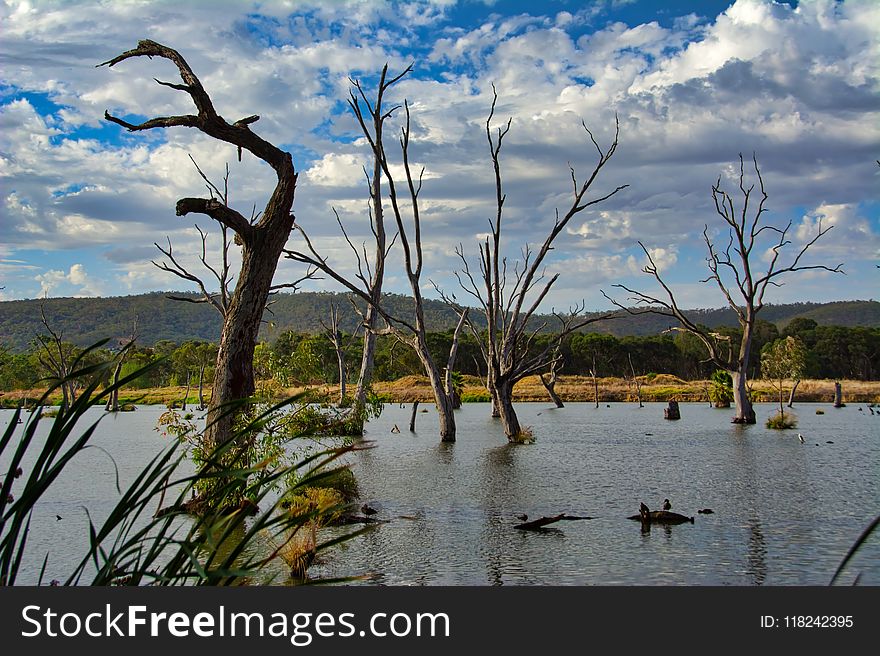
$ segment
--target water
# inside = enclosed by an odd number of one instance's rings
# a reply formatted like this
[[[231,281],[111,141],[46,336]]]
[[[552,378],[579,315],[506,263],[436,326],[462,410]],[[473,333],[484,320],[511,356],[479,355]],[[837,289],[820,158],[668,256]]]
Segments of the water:
[[[815,415],[818,405],[797,404],[798,430],[773,432],[760,425],[744,427],[729,424],[731,412],[683,402],[681,421],[664,421],[661,404],[568,405],[561,411],[536,403],[516,405],[522,424],[534,428],[536,445],[508,446],[497,421],[490,418],[486,404],[469,404],[457,412],[458,441],[452,445],[438,442],[435,409],[419,414],[416,434],[408,433],[409,409],[391,405],[366,428],[374,448],[353,453],[349,459],[360,485],[362,500],[380,511],[375,517],[391,520],[330,551],[310,572],[320,576],[364,575],[366,584],[403,585],[825,585],[852,543],[880,508],[880,417],[854,406]],[[30,546],[33,556],[20,582],[31,582],[47,549],[51,554],[46,578],[61,578],[88,533],[84,505],[96,516],[108,510],[116,498],[114,466],[106,454],[94,448],[78,456],[35,513]],[[92,440],[115,458],[123,486],[168,441],[152,429],[163,408],[142,406],[137,412],[106,417]],[[653,526],[649,532],[625,517],[637,513],[641,500],[656,509],[667,496],[677,512],[695,517],[695,524]],[[845,584],[861,571],[861,584],[880,584],[880,536],[874,536],[846,571]],[[595,519],[557,523],[540,532],[515,531],[516,515],[526,513],[531,519],[563,512]],[[757,406],[759,423],[774,411],[771,403]],[[715,510],[713,515],[696,514],[701,507]],[[5,410],[0,416],[4,424],[12,413]],[[807,438],[803,446],[796,437],[799,431]]]

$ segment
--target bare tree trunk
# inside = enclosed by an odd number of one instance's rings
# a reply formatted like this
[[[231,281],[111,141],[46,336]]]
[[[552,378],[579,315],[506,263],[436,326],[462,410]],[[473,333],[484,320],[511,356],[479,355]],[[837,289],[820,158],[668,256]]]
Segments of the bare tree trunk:
[[[748,392],[746,375],[738,371],[731,371],[735,409],[735,415],[732,423],[745,424],[756,424],[756,418]]]
[[[500,416],[503,428],[508,441],[515,442],[520,438],[522,431],[519,421],[514,408],[512,399],[513,385],[503,382],[498,389],[499,408]]]
[[[205,300],[215,305],[224,317],[203,447],[208,450],[233,438],[233,416],[229,411],[229,403],[249,398],[254,394],[253,357],[259,328],[279,259],[294,223],[292,208],[297,178],[291,155],[263,139],[250,129],[260,116],[249,116],[230,124],[215,109],[210,97],[189,65],[177,51],[149,40],[141,40],[135,48],[103,63],[111,67],[130,58],[161,57],[177,66],[183,84],[159,83],[190,95],[199,115],[188,115],[157,117],[136,125],[106,113],[104,118],[133,132],[158,128],[183,127],[195,128],[209,136],[237,147],[240,160],[243,150],[247,150],[272,168],[277,178],[275,188],[258,220],[250,220],[211,194],[211,198],[182,198],[177,203],[176,212],[179,217],[193,213],[204,214],[236,233],[235,241],[241,245],[241,267],[233,294],[229,299],[222,283],[219,301],[205,291]]]
[[[597,372],[596,357],[593,353],[592,360],[592,367],[590,371],[591,376],[594,390],[595,407],[599,409],[599,396],[598,387]]]
[[[834,385],[835,389],[834,394],[833,407],[838,408],[844,407],[844,404],[842,400],[842,388],[841,384],[838,380]]]
[[[638,379],[632,361],[631,355],[629,352],[627,355],[631,371],[632,377],[633,382],[636,388],[637,397],[639,408],[643,408],[641,393],[641,389],[642,383]]]
[[[419,402],[420,401],[416,400],[413,402],[410,420],[409,427],[410,432],[415,432],[417,414],[418,410]]]
[[[202,363],[199,370],[198,389],[199,410],[204,410],[206,406],[204,400],[203,390],[204,374],[206,368],[206,364]]]
[[[555,385],[557,381],[555,370],[552,370],[546,379],[544,375],[540,375],[540,380],[557,408],[564,408],[564,403],[555,390]]]
[[[787,406],[792,409],[796,391],[801,381],[800,379],[796,379],[790,392]]]
[[[191,372],[187,370],[187,374],[185,392],[182,399],[181,408],[182,411],[186,411],[187,407],[188,394],[190,390],[191,384]]]
[[[345,403],[346,393],[346,376],[347,376],[344,358],[344,353],[341,348],[336,350],[338,365],[338,373],[340,382],[339,397],[339,405],[343,405]]]
[[[123,365],[123,361],[121,358],[117,363],[114,369],[113,380],[113,389],[111,393],[108,397],[107,403],[105,407],[105,411],[116,412],[119,410],[118,392],[118,386],[117,388]]]

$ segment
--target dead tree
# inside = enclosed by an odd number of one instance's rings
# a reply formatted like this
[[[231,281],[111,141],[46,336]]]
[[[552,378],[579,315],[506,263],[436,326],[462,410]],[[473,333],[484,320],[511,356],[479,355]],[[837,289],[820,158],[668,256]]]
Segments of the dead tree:
[[[333,346],[337,359],[339,382],[339,406],[346,404],[346,384],[347,374],[345,362],[344,340],[339,325],[339,319],[338,306],[330,305],[330,323],[326,325],[322,319],[321,324],[324,330],[324,334]]]
[[[642,400],[641,391],[642,383],[636,374],[634,366],[632,360],[631,353],[628,352],[627,355],[628,360],[633,383],[634,383],[636,390],[638,404],[640,409],[644,407]]]
[[[253,133],[250,126],[260,118],[255,114],[230,124],[218,113],[199,79],[178,51],[149,40],[143,40],[134,48],[100,65],[114,66],[128,59],[138,57],[158,57],[168,60],[177,67],[183,84],[157,81],[161,85],[189,94],[198,114],[151,118],[136,125],[105,112],[105,119],[121,126],[132,132],[161,128],[182,127],[195,128],[209,136],[237,147],[239,159],[245,149],[273,168],[277,179],[276,186],[259,217],[250,220],[218,198],[182,198],[176,203],[176,215],[183,216],[193,213],[204,214],[235,233],[235,242],[241,245],[241,265],[235,288],[226,303],[205,437],[208,446],[225,442],[231,435],[233,417],[223,409],[229,403],[250,397],[254,394],[253,356],[263,312],[270,294],[277,263],[294,223],[292,210],[297,178],[291,155]]]
[[[662,277],[652,256],[642,242],[638,242],[649,262],[642,271],[654,278],[663,291],[661,295],[650,295],[621,284],[614,285],[633,295],[628,299],[636,303],[637,308],[627,307],[610,298],[614,304],[632,314],[647,312],[670,317],[678,321],[680,328],[698,337],[707,349],[709,361],[732,374],[735,409],[733,423],[752,424],[756,421],[748,391],[747,371],[757,315],[764,306],[764,297],[768,286],[781,286],[780,278],[786,274],[808,270],[821,270],[843,274],[842,266],[807,265],[800,263],[809,249],[834,226],[823,228],[820,222],[815,236],[794,251],[792,256],[785,264],[779,260],[792,244],[789,234],[792,227],[792,220],[782,228],[762,222],[767,196],[757,158],[753,156],[759,198],[752,209],[754,183],[746,187],[743,157],[740,153],[739,189],[741,197],[741,207],[737,207],[732,195],[723,189],[720,176],[711,189],[716,213],[728,228],[728,242],[721,250],[710,235],[708,224],[704,227],[703,238],[708,252],[707,261],[709,276],[700,282],[714,282],[737,317],[742,332],[738,349],[732,349],[728,338],[708,331],[691,320],[680,307],[672,290]],[[765,255],[770,260],[765,271],[758,270]],[[727,354],[723,353],[725,340],[727,344]],[[761,238],[765,232],[770,238]]]
[[[79,360],[75,349],[72,344],[63,341],[63,332],[53,330],[45,315],[44,308],[41,303],[40,310],[41,323],[49,335],[36,335],[36,342],[40,345],[36,355],[41,365],[49,374],[52,380],[58,381],[62,392],[61,409],[69,409],[77,399],[77,381],[73,375]]]
[[[132,332],[126,337],[120,340],[119,344],[120,348],[116,357],[116,362],[112,378],[112,390],[107,400],[104,411],[119,412],[119,395],[118,384],[124,363],[130,353],[133,349],[134,344],[139,335],[138,326],[138,317],[135,316]]]
[[[456,274],[461,288],[475,298],[486,318],[486,332],[473,331],[488,369],[488,385],[495,409],[499,414],[508,440],[517,442],[522,431],[512,403],[514,385],[521,379],[544,369],[552,359],[553,343],[535,353],[532,349],[534,338],[544,325],[535,325],[534,314],[560,275],[556,274],[545,281],[543,264],[556,239],[573,217],[589,207],[604,202],[629,185],[623,185],[600,197],[588,200],[587,195],[600,172],[613,156],[618,144],[619,124],[616,120],[615,137],[610,147],[603,151],[588,128],[583,126],[598,154],[598,159],[589,176],[579,183],[574,168],[569,167],[573,191],[571,204],[562,216],[557,209],[554,222],[543,242],[534,252],[529,245],[523,247],[521,260],[516,261],[509,273],[507,258],[502,255],[503,208],[506,198],[503,190],[500,155],[503,142],[511,127],[511,119],[493,132],[492,126],[498,94],[493,92],[493,101],[485,127],[495,178],[496,206],[495,218],[490,222],[490,234],[479,247],[479,275],[472,272],[461,245],[456,249],[463,266]],[[612,315],[583,317],[571,322],[568,329],[557,336],[559,341],[569,333],[595,321],[607,319]]]
[[[555,390],[555,386],[558,381],[558,372],[562,369],[564,362],[559,353],[559,347],[558,344],[551,353],[551,360],[549,366],[549,370],[547,374],[540,374],[540,379],[545,389],[557,408],[563,408],[564,404],[561,398]]]
[[[423,267],[420,204],[424,167],[416,175],[410,162],[411,117],[408,103],[404,102],[405,117],[399,138],[405,182],[398,181],[392,172],[384,145],[380,140],[382,133],[371,133],[361,121],[361,127],[372,148],[386,183],[388,199],[395,221],[406,272],[413,298],[413,317],[408,320],[390,315],[363,285],[365,276],[358,275],[359,285],[334,269],[317,251],[306,233],[301,230],[306,251],[285,251],[289,258],[312,266],[335,280],[363,300],[386,321],[386,330],[415,351],[428,377],[438,410],[440,436],[442,441],[455,441],[455,423],[451,397],[446,391],[444,378],[428,347],[421,282]],[[385,89],[409,72],[409,68],[379,89]],[[408,204],[401,200],[398,186],[404,186]],[[393,108],[381,115],[386,118],[397,108]]]

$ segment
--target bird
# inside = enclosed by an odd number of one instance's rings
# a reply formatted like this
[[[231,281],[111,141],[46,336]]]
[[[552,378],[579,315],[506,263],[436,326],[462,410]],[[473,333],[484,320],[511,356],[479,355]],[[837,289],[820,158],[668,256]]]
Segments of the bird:
[[[665,498],[662,507],[663,511],[667,511],[671,510],[672,506],[671,501],[667,498]]]
[[[363,504],[362,508],[361,506],[361,511],[366,515],[372,515],[377,513],[378,511],[367,504]]]
[[[650,510],[644,502],[640,502],[640,513],[645,514],[650,513]]]
[[[516,515],[516,518],[523,522],[527,521],[528,519],[528,515],[526,514],[518,514],[520,515]]]
[[[802,445],[805,441],[805,439],[801,433],[798,433],[798,438],[801,444],[802,442]]]
[[[61,516],[56,514],[56,521],[58,521],[62,520],[62,517]]]
[[[714,514],[713,510],[709,508],[706,508],[698,510],[698,513],[703,514]]]

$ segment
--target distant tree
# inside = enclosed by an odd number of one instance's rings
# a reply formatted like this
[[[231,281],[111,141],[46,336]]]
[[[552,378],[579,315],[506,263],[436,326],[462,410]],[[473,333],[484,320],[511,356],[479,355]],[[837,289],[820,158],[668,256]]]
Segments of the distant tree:
[[[664,280],[650,252],[642,242],[638,242],[649,261],[643,271],[653,277],[663,291],[660,296],[653,296],[619,284],[614,286],[633,294],[629,299],[642,308],[634,310],[612,300],[619,307],[631,313],[647,312],[675,318],[683,329],[697,336],[706,348],[710,361],[731,374],[736,409],[733,423],[755,424],[755,415],[748,392],[747,381],[754,343],[758,314],[764,306],[764,297],[768,286],[779,286],[783,275],[806,270],[822,270],[842,274],[842,263],[832,268],[822,264],[806,265],[801,262],[809,249],[834,226],[823,227],[820,223],[816,234],[799,248],[790,249],[792,221],[781,228],[762,221],[768,196],[756,157],[753,160],[759,195],[755,206],[751,207],[755,185],[746,186],[744,160],[740,154],[739,190],[742,197],[741,207],[737,208],[733,196],[722,188],[720,176],[711,190],[716,212],[723,221],[729,237],[725,246],[719,248],[709,233],[707,224],[702,235],[707,248],[709,275],[703,282],[714,282],[737,317],[742,332],[736,346],[729,336],[707,330],[695,323],[680,307],[672,290]],[[757,270],[765,255],[768,262],[766,271]],[[787,252],[794,253],[784,263],[780,258]]]
[[[761,353],[761,369],[763,377],[771,381],[771,383],[778,392],[779,408],[779,417],[784,423],[784,412],[783,399],[785,379],[799,380],[804,370],[806,353],[803,343],[795,337],[788,336],[765,346]]]

